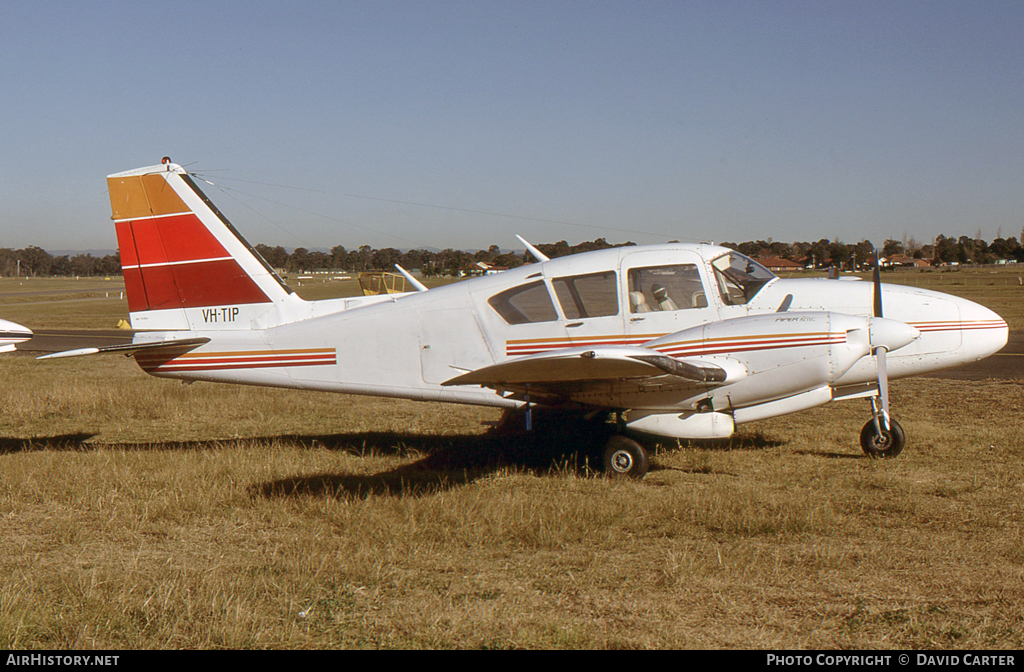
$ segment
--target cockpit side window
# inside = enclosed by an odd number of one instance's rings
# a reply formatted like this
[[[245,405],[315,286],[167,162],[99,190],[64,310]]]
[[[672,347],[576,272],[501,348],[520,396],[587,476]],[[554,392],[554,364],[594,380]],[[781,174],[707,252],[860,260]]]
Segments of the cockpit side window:
[[[573,319],[615,315],[618,314],[617,274],[613,271],[555,278],[552,282],[558,300],[567,319]]]
[[[717,258],[711,262],[716,278],[721,298],[726,305],[742,305],[748,303],[759,292],[761,288],[776,277],[773,273],[753,260],[738,253],[732,252]]]
[[[630,313],[669,311],[708,307],[708,303],[704,288],[696,264],[679,264],[664,266],[633,268],[628,271]]]
[[[487,303],[510,325],[554,321],[558,318],[549,293],[542,280],[530,283],[511,288],[491,297]]]

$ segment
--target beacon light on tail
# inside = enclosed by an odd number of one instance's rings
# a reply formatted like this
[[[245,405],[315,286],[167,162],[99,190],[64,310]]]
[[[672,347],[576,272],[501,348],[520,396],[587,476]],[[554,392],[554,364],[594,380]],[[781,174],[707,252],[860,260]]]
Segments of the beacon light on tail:
[[[54,355],[115,351],[133,355],[146,372],[160,377],[282,387],[502,407],[510,418],[558,409],[558,417],[607,418],[608,441],[597,447],[603,466],[613,476],[643,477],[649,462],[644,448],[626,435],[633,431],[683,438],[725,437],[740,424],[846,399],[869,399],[873,410],[861,433],[861,448],[872,457],[894,457],[904,448],[904,433],[889,413],[888,380],[952,367],[991,355],[1007,342],[1007,324],[992,311],[964,299],[925,290],[872,283],[781,279],[749,258],[721,246],[676,244],[613,248],[549,260],[528,244],[538,263],[425,291],[309,302],[295,295],[211,202],[184,169],[168,160],[160,165],[111,175],[108,183],[135,337],[133,344]]]

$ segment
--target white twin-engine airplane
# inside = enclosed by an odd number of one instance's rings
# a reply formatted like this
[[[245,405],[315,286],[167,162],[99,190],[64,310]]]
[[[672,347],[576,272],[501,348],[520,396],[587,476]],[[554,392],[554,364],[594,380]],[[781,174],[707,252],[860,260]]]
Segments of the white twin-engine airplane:
[[[600,453],[604,470],[614,476],[642,477],[648,469],[647,451],[624,433],[628,430],[678,438],[728,438],[739,424],[790,413],[842,399],[867,398],[873,413],[859,436],[863,450],[872,457],[895,457],[904,448],[905,432],[889,415],[888,379],[924,373],[983,359],[1006,345],[1009,327],[997,314],[973,302],[929,290],[872,283],[779,278],[753,260],[726,248],[708,244],[673,244],[614,248],[549,260],[527,242],[538,263],[427,290],[399,294],[307,301],[297,296],[224,218],[182,167],[165,159],[164,164],[111,175],[108,182],[134,336],[130,345],[56,353],[49,358],[110,351],[133,355],[143,370],[155,376],[495,406],[531,424],[531,409],[556,409],[606,421],[610,437]]]
[[[31,330],[21,325],[6,320],[0,319],[0,353],[14,351],[18,343],[24,342],[32,338],[33,334]]]

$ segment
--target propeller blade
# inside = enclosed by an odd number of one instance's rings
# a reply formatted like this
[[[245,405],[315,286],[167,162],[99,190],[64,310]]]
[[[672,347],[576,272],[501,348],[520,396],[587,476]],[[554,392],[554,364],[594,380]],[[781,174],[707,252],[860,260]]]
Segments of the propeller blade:
[[[882,300],[882,293],[878,255],[876,249],[875,253],[873,278],[874,290],[874,296],[873,313],[874,317],[883,317]]]

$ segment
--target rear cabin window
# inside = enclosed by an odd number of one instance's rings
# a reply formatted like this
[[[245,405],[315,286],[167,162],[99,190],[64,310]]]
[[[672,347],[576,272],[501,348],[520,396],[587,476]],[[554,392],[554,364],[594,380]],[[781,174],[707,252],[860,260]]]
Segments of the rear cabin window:
[[[615,315],[619,313],[617,285],[617,274],[613,271],[599,273],[555,278],[552,284],[561,307],[567,319],[574,319]]]
[[[708,302],[696,264],[680,264],[666,266],[635,268],[628,270],[630,313],[669,311],[708,307]]]
[[[541,280],[528,284],[515,287],[504,291],[492,297],[488,301],[489,305],[508,323],[513,325],[540,322],[556,321],[557,317],[556,312],[547,289]]]

